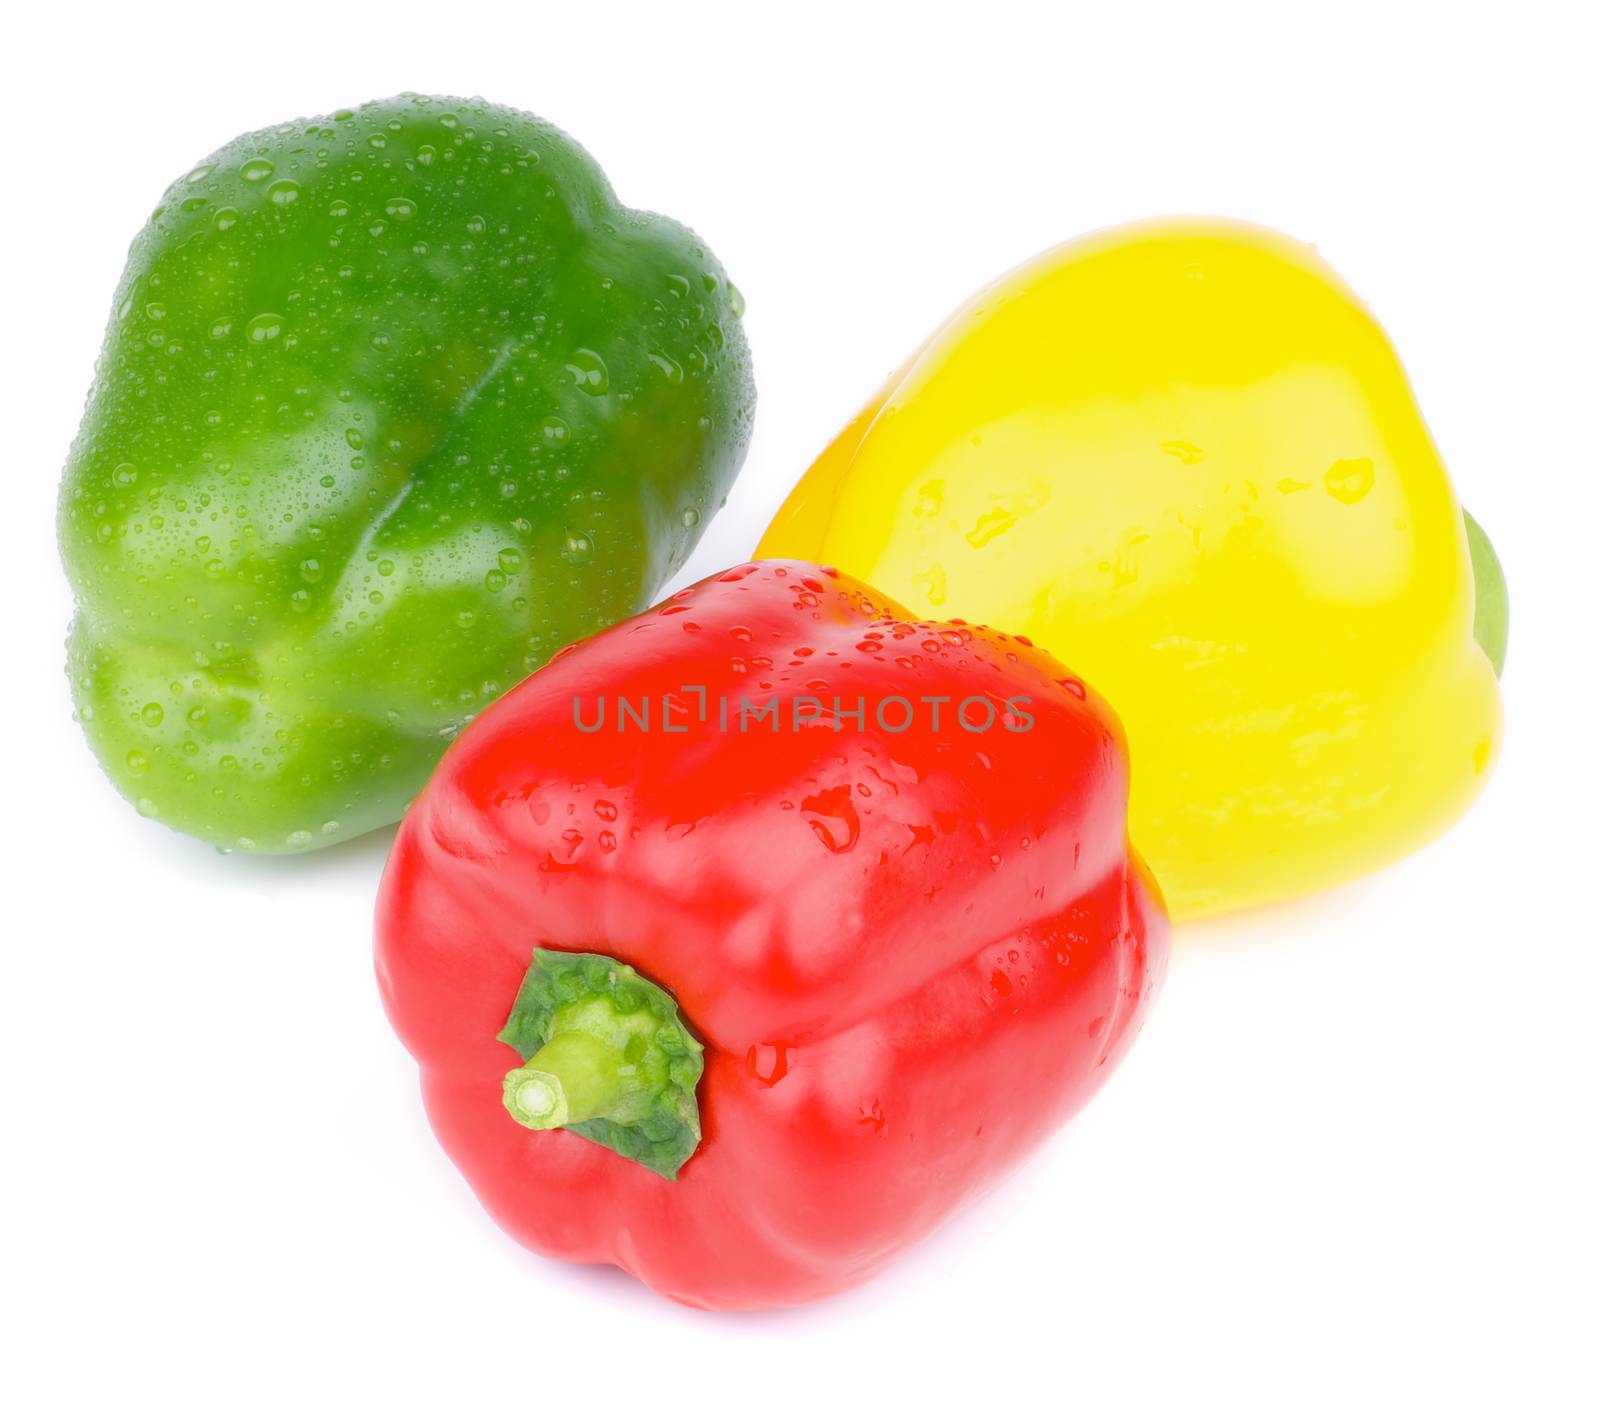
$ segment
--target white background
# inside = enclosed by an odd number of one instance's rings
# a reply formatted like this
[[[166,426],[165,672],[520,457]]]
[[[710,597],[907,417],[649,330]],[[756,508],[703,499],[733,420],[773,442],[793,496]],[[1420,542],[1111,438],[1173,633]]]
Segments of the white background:
[[[13,1413],[760,1414],[914,1408],[1156,1415],[1595,1414],[1598,1249],[1595,599],[1600,449],[1593,36],[1577,33],[1580,5],[1095,5],[935,7],[432,3],[49,8],[6,38],[1,399],[5,402],[3,669],[5,944],[0,960],[4,1334],[0,1400]],[[371,977],[368,922],[385,836],[298,862],[228,860],[138,818],[104,784],[72,721],[60,659],[70,604],[52,541],[53,502],[127,244],[169,179],[236,132],[406,89],[482,95],[543,114],[589,146],[629,203],[670,212],[700,230],[744,290],[762,403],[743,480],[683,579],[743,558],[789,483],[880,378],[969,290],[1034,251],[1096,225],[1179,210],[1241,215],[1313,240],[1375,308],[1402,352],[1462,496],[1496,539],[1513,593],[1506,752],[1486,796],[1445,840],[1381,876],[1310,901],[1179,931],[1168,987],[1143,1041],[1090,1110],[986,1200],[866,1289],[798,1313],[717,1318],[672,1307],[616,1273],[569,1269],[522,1252],[490,1224],[427,1133],[410,1062],[386,1028]]]

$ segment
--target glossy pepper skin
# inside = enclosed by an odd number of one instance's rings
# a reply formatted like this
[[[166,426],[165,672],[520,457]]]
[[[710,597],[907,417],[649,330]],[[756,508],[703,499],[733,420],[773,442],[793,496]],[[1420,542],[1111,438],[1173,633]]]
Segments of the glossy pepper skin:
[[[597,165],[571,139],[537,118],[480,101],[407,96],[240,137],[175,182],[133,245],[60,499],[59,540],[77,600],[68,666],[79,716],[106,772],[141,811],[226,849],[274,853],[324,846],[396,819],[460,726],[564,644],[641,609],[689,552],[741,465],[754,399],[736,292],[698,238],[672,221],[620,206]]]
[[[1150,222],[1096,234],[1044,253],[978,294],[935,333],[806,474],[761,541],[758,555],[814,557],[840,565],[925,615],[958,615],[1009,627],[1070,662],[1118,709],[1136,763],[1131,832],[1178,918],[1214,913],[1306,893],[1379,867],[1431,839],[1467,808],[1483,784],[1502,735],[1497,669],[1505,648],[1506,590],[1487,538],[1467,525],[1393,349],[1367,310],[1311,247],[1253,225],[1197,219]]]
[[[379,894],[376,962],[389,1017],[420,1064],[427,1109],[439,1138],[498,1222],[527,1247],[571,1261],[613,1263],[677,1302],[718,1309],[792,1306],[861,1282],[985,1187],[1087,1099],[1136,1036],[1166,964],[1167,929],[1158,894],[1125,840],[1127,764],[1115,717],[1091,690],[1025,641],[965,624],[918,621],[852,578],[807,564],[764,562],[712,577],[562,655],[489,709],[454,745],[403,823]],[[592,1119],[597,1069],[621,1021],[641,1037],[655,1008],[669,1054],[640,1064],[666,1104],[621,1153],[549,1121],[563,1110]],[[878,728],[876,709],[899,695],[919,711],[899,733]],[[781,723],[737,725],[743,699],[780,702]],[[995,723],[978,733],[955,723],[962,700],[992,706]],[[603,1008],[599,1027],[561,1031],[551,1017]],[[679,1015],[641,1002],[631,973],[667,994]],[[656,711],[648,732],[614,714],[621,700]],[[943,698],[937,731],[922,697]],[[630,1015],[605,1004],[620,989]]]

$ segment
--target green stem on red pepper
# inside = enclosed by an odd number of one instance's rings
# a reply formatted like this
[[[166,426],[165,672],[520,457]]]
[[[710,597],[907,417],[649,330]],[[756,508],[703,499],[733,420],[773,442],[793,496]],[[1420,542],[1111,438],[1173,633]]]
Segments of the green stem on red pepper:
[[[695,1093],[703,1068],[702,1047],[685,1024],[671,995],[609,956],[536,949],[506,1024],[498,1037],[522,1055],[526,1063],[506,1073],[503,1089],[503,1105],[516,1122],[532,1130],[564,1128],[672,1179],[698,1146],[700,1129]]]

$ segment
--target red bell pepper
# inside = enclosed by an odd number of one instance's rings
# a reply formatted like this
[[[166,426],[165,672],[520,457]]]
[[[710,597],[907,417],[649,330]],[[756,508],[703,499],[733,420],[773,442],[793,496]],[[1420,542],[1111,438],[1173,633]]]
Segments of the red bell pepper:
[[[529,1248],[570,1260],[614,1263],[673,1300],[719,1310],[799,1304],[860,1282],[986,1187],[1091,1095],[1136,1035],[1165,967],[1168,928],[1158,895],[1126,841],[1127,761],[1116,718],[1089,689],[1025,640],[966,624],[921,622],[850,577],[802,563],[758,562],[711,578],[565,652],[488,709],[455,743],[403,824],[382,883],[376,960],[387,1010],[420,1067],[432,1126],[496,1220]]]

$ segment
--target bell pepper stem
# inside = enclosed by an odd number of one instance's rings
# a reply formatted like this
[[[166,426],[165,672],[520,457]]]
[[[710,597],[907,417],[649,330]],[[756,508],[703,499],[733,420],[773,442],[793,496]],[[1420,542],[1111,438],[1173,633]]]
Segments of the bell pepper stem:
[[[1463,509],[1475,589],[1474,636],[1489,660],[1497,677],[1502,674],[1507,650],[1509,626],[1509,596],[1502,566],[1487,535],[1479,523]]]
[[[522,1126],[536,1130],[555,1128],[602,1116],[625,1092],[630,1071],[618,1051],[585,1033],[569,1032],[556,1035],[522,1066],[505,1075],[503,1100],[507,1110]]]
[[[536,947],[507,1022],[498,1036],[523,1062],[504,1076],[502,1097],[505,1110],[518,1125],[536,1131],[564,1129],[673,1181],[702,1139],[695,1093],[703,1071],[703,1047],[681,1015],[673,996],[620,960],[596,953],[563,951]]]

